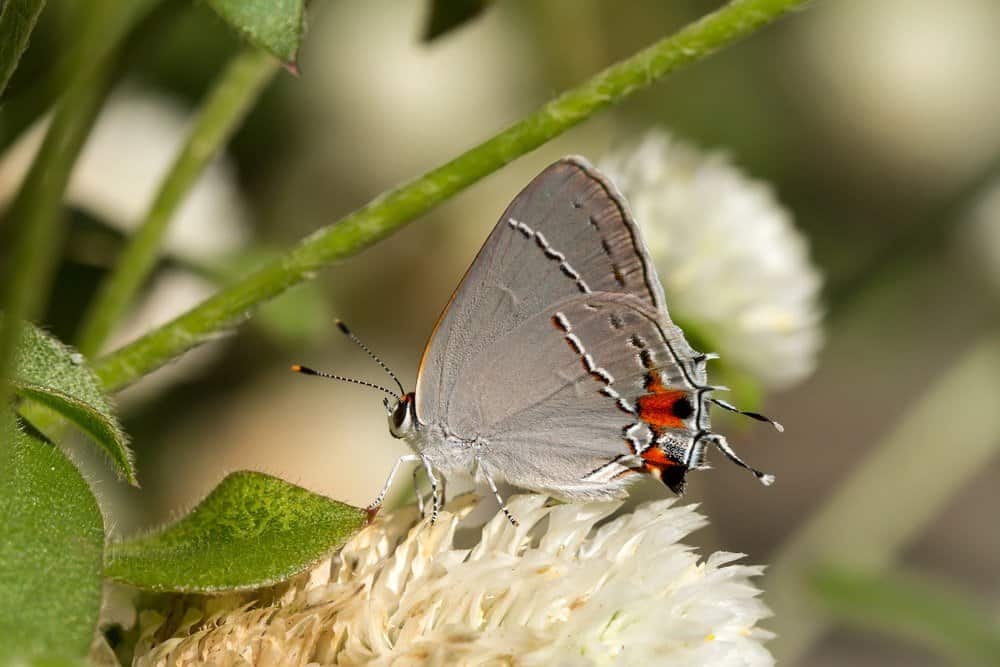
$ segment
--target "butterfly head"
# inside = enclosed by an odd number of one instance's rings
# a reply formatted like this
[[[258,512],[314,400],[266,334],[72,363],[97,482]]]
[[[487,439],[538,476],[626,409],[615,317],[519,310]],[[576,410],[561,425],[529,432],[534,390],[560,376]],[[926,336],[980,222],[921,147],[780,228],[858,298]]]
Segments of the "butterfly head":
[[[404,439],[411,435],[417,426],[415,407],[415,394],[411,392],[403,395],[394,405],[390,399],[386,398],[384,402],[387,411],[389,430],[393,437]]]

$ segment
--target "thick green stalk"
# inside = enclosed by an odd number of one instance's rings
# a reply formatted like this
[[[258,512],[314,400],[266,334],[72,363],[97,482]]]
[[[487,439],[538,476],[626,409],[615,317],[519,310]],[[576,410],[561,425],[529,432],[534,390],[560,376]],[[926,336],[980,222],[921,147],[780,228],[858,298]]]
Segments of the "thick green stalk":
[[[226,143],[278,68],[278,60],[262,50],[248,48],[237,55],[218,79],[208,96],[186,141],[163,182],[150,208],[120,257],[113,272],[104,281],[84,320],[77,346],[81,353],[89,357],[95,355],[156,264],[162,240],[175,213],[183,202],[205,167]]]
[[[21,57],[29,42],[30,36],[38,17],[45,5],[45,0],[7,0],[6,3],[0,3],[0,97],[3,92]]]
[[[358,253],[478,180],[610,106],[685,65],[696,62],[804,4],[806,0],[737,0],[602,72],[551,101],[516,124],[450,162],[394,190],[383,194],[361,209],[307,237],[283,257],[220,292],[193,309],[99,361],[96,369],[107,390],[118,389],[249,316],[255,307],[312,277],[317,270]]]

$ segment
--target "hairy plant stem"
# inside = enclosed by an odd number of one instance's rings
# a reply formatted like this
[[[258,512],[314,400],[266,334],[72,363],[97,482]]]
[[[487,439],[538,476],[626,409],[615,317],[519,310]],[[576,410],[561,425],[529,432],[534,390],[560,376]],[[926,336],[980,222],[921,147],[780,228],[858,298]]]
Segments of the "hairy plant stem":
[[[145,216],[119,258],[114,270],[103,281],[94,302],[86,313],[77,344],[78,349],[89,358],[97,354],[110,333],[156,264],[161,243],[171,221],[205,167],[227,142],[277,70],[280,62],[262,50],[249,47],[235,56],[210,91],[185,142]]]
[[[495,170],[681,67],[696,62],[805,4],[806,0],[735,0],[730,3],[557,97],[513,126],[444,165],[396,189],[384,193],[359,210],[305,238],[287,254],[239,282],[224,289],[186,313],[98,361],[96,370],[107,391],[119,389],[204,341],[250,316],[255,307],[313,276],[317,270],[358,253]]]

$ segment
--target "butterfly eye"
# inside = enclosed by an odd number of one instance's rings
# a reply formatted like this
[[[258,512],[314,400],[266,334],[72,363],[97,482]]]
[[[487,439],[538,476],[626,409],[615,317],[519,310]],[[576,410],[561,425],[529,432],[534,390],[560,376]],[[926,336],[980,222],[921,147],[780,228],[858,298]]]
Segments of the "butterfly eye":
[[[409,407],[407,402],[403,401],[399,401],[392,413],[392,419],[393,425],[396,430],[400,430],[402,428],[408,417]]]
[[[385,408],[387,415],[392,415],[393,411],[393,407],[386,396],[383,400],[383,404]]]

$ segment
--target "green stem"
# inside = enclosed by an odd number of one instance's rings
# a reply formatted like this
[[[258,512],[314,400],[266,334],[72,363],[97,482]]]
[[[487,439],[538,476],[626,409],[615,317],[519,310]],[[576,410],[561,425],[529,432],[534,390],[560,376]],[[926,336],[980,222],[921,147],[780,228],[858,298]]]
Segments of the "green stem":
[[[30,36],[38,17],[45,5],[45,0],[7,0],[0,9],[0,96],[1,96],[23,53],[28,45]]]
[[[163,182],[150,208],[119,259],[114,271],[104,280],[84,320],[76,347],[89,358],[96,354],[123,313],[156,264],[161,243],[171,220],[207,164],[227,142],[278,68],[278,61],[262,50],[248,48],[235,56],[211,90],[184,145]]]
[[[355,254],[378,241],[490,173],[670,73],[702,59],[802,5],[807,0],[735,0],[726,6],[600,73],[548,103],[518,123],[448,163],[396,189],[379,196],[363,208],[305,238],[285,256],[217,294],[186,313],[99,361],[96,369],[107,391],[118,389],[249,316],[255,307],[313,276],[316,271]]]
[[[830,620],[819,614],[810,602],[808,578],[819,564],[832,562],[876,573],[885,571],[905,547],[1000,449],[1000,412],[996,408],[996,396],[1000,395],[1000,340],[993,329],[972,347],[917,400],[881,443],[877,445],[802,528],[787,541],[772,562],[762,587],[775,615],[770,625],[777,635],[771,646],[779,664],[797,664],[816,640],[829,628]],[[963,419],[942,419],[940,406],[953,404],[956,397],[961,397]],[[942,455],[942,443],[946,443],[947,452]]]

